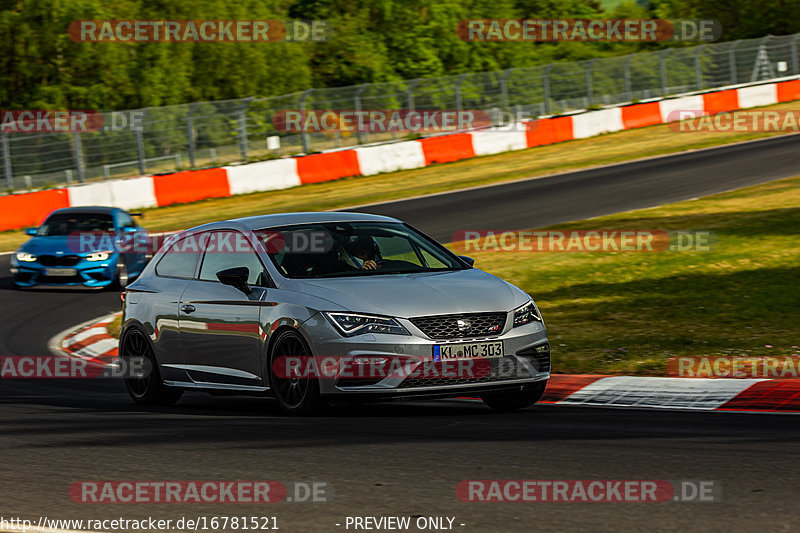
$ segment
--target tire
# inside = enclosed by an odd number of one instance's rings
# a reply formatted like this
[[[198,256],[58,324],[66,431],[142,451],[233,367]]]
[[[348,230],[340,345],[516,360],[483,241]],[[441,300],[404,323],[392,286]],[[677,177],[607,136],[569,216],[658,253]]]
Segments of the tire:
[[[126,364],[126,373],[131,373],[135,367],[141,370],[142,377],[126,377],[124,380],[126,388],[133,401],[141,405],[157,405],[166,406],[175,404],[183,394],[183,390],[170,387],[164,385],[149,342],[143,332],[137,328],[133,328],[126,333],[121,344],[120,356]]]
[[[318,379],[310,377],[289,378],[276,375],[274,362],[282,357],[312,358],[310,349],[301,335],[293,330],[286,330],[278,332],[270,350],[269,367],[270,387],[282,410],[286,413],[293,416],[306,416],[320,413],[326,407],[326,403],[321,396]],[[299,365],[303,368],[309,368],[304,365]]]
[[[481,398],[485,404],[495,411],[504,413],[513,412],[533,405],[539,401],[543,395],[547,384],[547,380],[523,386],[521,390],[496,393],[482,394]]]
[[[120,258],[117,264],[115,278],[113,283],[108,286],[114,290],[121,290],[128,286],[129,280],[129,276],[127,268],[123,260]]]

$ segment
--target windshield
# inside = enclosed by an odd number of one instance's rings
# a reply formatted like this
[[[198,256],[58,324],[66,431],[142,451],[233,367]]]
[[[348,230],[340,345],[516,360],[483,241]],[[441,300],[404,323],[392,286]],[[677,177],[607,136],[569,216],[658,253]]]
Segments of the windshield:
[[[80,232],[114,232],[114,227],[113,220],[110,214],[94,213],[66,213],[64,214],[55,214],[49,217],[41,227],[37,230],[37,236],[64,236]]]
[[[363,276],[381,274],[402,274],[459,270],[466,268],[452,253],[407,225],[399,223],[354,222],[350,223],[319,223],[267,229],[255,232],[263,242],[270,258],[282,275],[291,278],[313,278]]]

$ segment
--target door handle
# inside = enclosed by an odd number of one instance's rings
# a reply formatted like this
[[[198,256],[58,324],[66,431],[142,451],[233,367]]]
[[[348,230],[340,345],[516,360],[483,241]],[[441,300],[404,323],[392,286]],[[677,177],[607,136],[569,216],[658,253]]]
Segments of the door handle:
[[[181,310],[186,313],[191,313],[195,311],[196,310],[195,306],[188,304],[184,304],[182,305],[181,306]]]

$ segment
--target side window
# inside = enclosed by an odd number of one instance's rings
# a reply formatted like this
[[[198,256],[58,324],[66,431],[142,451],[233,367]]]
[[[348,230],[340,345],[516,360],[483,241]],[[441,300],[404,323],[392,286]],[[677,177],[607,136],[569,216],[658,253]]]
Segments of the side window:
[[[118,212],[118,217],[119,227],[121,228],[129,226],[133,227],[137,227],[137,225],[131,216],[126,213],[122,212]]]
[[[262,275],[265,271],[262,263],[248,240],[241,233],[233,231],[219,231],[211,233],[205,247],[205,252],[199,276],[199,280],[212,281],[218,281],[216,273],[222,270],[238,267],[247,267],[249,271],[248,284],[261,286],[265,285],[265,279]]]
[[[189,279],[193,278],[196,266],[201,254],[202,246],[202,242],[207,235],[201,235],[195,234],[184,237],[172,244],[162,257],[156,266],[155,271],[158,276]]]

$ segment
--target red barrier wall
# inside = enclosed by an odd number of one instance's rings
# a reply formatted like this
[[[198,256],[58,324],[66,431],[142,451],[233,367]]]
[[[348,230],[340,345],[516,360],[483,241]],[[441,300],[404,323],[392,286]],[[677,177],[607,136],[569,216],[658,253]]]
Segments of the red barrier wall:
[[[343,150],[343,151],[315,154],[297,158],[298,172],[302,184],[328,181],[351,176],[356,176],[361,174],[360,168],[355,150]]]
[[[623,124],[625,129],[643,127],[662,123],[659,101],[649,103],[626,106],[621,108]]]
[[[419,140],[422,145],[426,166],[435,163],[445,163],[470,158],[475,156],[471,134],[467,133],[462,133],[428,138]]]
[[[794,80],[783,82],[777,84],[777,98],[779,102],[791,101],[800,99],[800,80]]]
[[[542,119],[525,123],[527,128],[526,132],[527,146],[531,147],[551,144],[565,141],[573,139],[572,117],[556,117],[558,118]]]
[[[48,213],[56,209],[69,206],[68,190],[64,189],[52,189],[37,192],[0,196],[0,231],[39,225]]]
[[[154,190],[158,207],[177,203],[186,203],[204,199],[231,196],[227,178],[227,171],[223,168],[214,168],[201,170],[179,172],[167,175],[153,176]]]
[[[728,90],[712,93],[703,94],[704,110],[707,114],[714,114],[726,111],[731,111],[739,109],[738,92],[739,91],[735,90]]]

